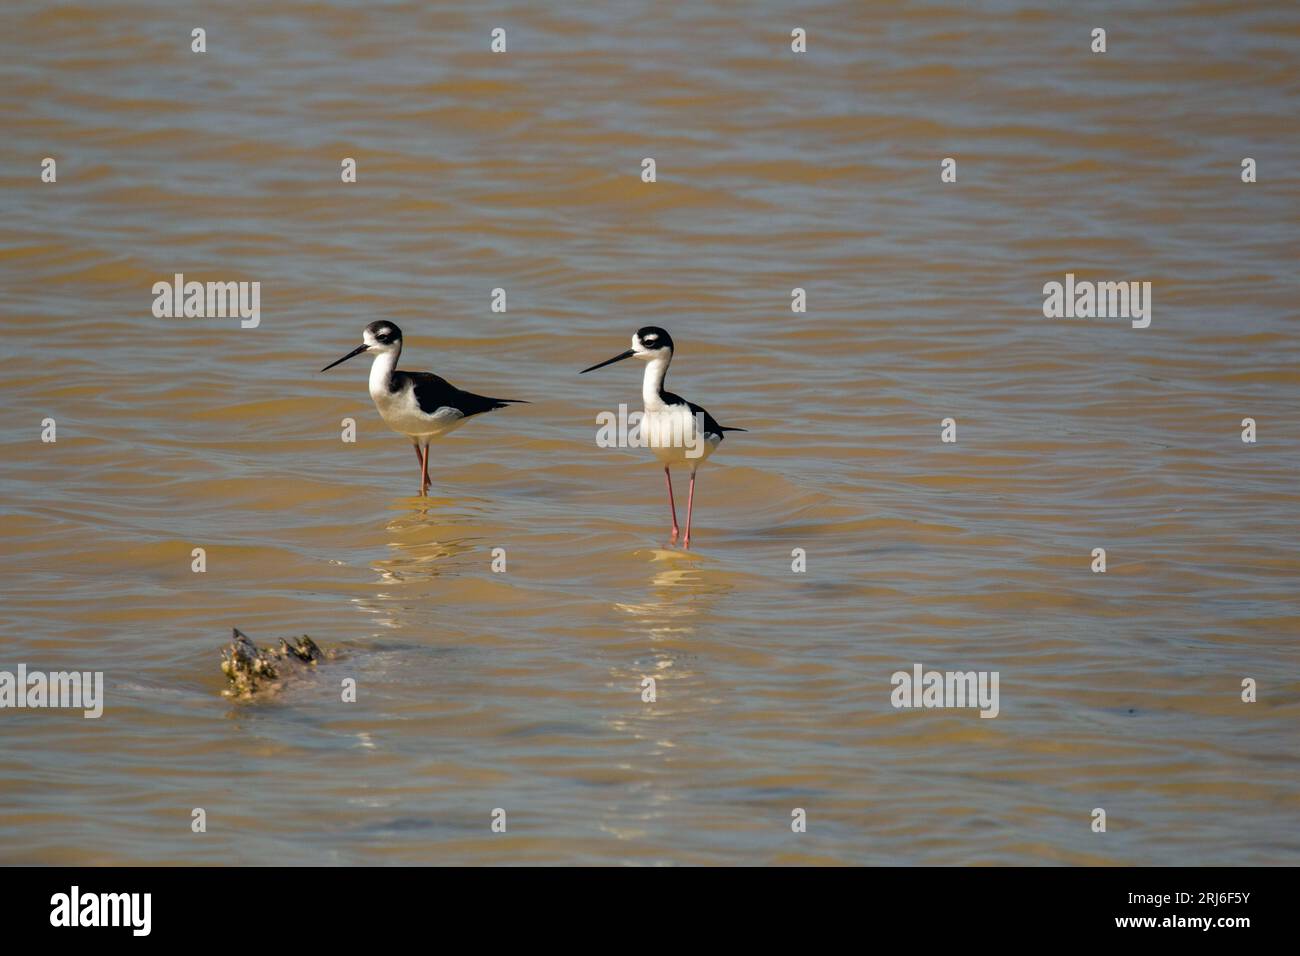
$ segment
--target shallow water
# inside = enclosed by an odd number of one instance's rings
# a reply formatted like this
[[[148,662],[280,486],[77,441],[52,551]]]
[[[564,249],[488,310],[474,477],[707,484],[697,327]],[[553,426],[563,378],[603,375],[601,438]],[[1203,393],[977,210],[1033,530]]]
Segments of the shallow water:
[[[10,4],[1,38],[0,234],[0,668],[103,670],[108,702],[98,721],[67,711],[0,710],[0,861],[12,863],[1300,863],[1300,710],[1296,253],[1300,14],[1294,4],[1166,3],[1135,12],[1098,5],[821,4],[796,15],[773,3],[702,12],[638,4],[431,10],[423,4],[229,3],[198,12],[184,4]],[[662,477],[647,453],[596,447],[594,415],[639,401],[639,368],[628,362],[578,378],[646,323],[666,326],[679,346],[668,386],[749,432],[731,435],[700,473],[693,550],[669,547]],[[405,329],[404,368],[436,370],[464,388],[534,402],[491,413],[434,446],[432,496],[421,501],[409,443],[384,428],[366,394],[363,358],[320,375],[378,317]],[[305,632],[345,657],[262,705],[224,700],[217,653],[234,625],[263,641]],[[889,677],[912,666],[1000,673],[1000,713],[894,710]],[[1153,282],[1153,322],[1043,318],[1041,286],[1065,276]],[[262,321],[153,318],[151,285],[174,275],[262,282]],[[1087,52],[1094,25],[1109,27],[1109,53]],[[507,27],[509,53],[487,53],[491,27]],[[209,53],[189,53],[191,27],[207,28]],[[788,52],[794,25],[808,29],[809,53]],[[339,183],[341,157],[358,159],[358,183]],[[39,182],[41,157],[57,157],[58,183]],[[1258,160],[1259,183],[1240,182],[1241,157]],[[808,313],[790,313],[792,287],[807,288]],[[958,183],[938,181],[945,156],[958,158]],[[642,157],[657,159],[658,183],[639,181]],[[1259,681],[1258,703],[1240,702],[1243,677]],[[492,288],[507,289],[508,313],[489,311]],[[940,443],[940,420],[952,416],[959,441]],[[1108,551],[1106,574],[1089,572],[1094,547]],[[1089,830],[1094,807],[1107,809],[1108,833]],[[1258,421],[1258,443],[1239,440],[1245,416]],[[790,832],[794,807],[807,809],[808,832]],[[57,419],[57,443],[40,442],[44,417]],[[508,833],[488,829],[496,807],[508,811]],[[207,810],[208,832],[190,832],[194,807]],[[191,572],[192,548],[206,549],[207,573]]]

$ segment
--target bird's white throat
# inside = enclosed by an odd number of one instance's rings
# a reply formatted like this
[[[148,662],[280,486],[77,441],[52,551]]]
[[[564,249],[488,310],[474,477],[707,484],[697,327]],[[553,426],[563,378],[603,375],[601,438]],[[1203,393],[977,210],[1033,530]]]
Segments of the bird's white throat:
[[[378,353],[373,362],[369,378],[369,390],[372,397],[388,394],[389,384],[391,376],[396,367],[401,348],[396,348]]]
[[[665,408],[664,403],[660,397],[660,393],[668,368],[671,356],[667,352],[662,352],[648,361],[643,380],[643,400],[645,409],[649,411]]]

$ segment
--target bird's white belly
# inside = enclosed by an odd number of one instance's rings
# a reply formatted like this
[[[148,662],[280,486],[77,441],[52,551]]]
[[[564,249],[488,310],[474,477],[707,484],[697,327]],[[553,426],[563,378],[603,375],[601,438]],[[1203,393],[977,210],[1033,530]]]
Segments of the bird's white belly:
[[[449,433],[464,423],[466,417],[458,410],[447,407],[440,408],[431,416],[420,409],[411,390],[393,393],[384,389],[371,392],[376,407],[384,421],[392,430],[410,436],[437,437]]]
[[[642,443],[651,448],[657,458],[666,464],[683,463],[695,467],[709,457],[721,441],[721,436],[703,434],[700,424],[687,406],[669,406],[659,410],[646,410],[641,421]]]

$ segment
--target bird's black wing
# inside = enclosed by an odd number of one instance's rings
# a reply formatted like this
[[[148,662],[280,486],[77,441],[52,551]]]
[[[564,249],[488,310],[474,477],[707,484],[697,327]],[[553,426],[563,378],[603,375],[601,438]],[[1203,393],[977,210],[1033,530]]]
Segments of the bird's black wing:
[[[702,415],[705,434],[716,434],[720,439],[725,437],[724,432],[731,431],[745,431],[747,429],[722,426],[714,419],[708,411],[698,404],[688,401],[672,393],[661,391],[661,399],[668,404],[686,404],[694,415]]]
[[[424,372],[396,373],[410,382],[418,405],[425,414],[433,415],[441,408],[452,408],[467,417],[503,407],[513,403],[528,403],[521,400],[502,399],[482,396],[459,389],[438,375]]]

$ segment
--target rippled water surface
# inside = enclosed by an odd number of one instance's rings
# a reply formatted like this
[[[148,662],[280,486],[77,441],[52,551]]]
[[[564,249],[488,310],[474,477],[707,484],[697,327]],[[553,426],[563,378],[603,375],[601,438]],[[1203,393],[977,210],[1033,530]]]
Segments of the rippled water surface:
[[[0,861],[15,863],[1300,863],[1299,386],[1296,259],[1300,14],[1293,3],[1175,2],[1144,6],[999,3],[669,5],[230,3],[48,4],[9,3],[0,30],[0,668],[103,670],[108,702],[99,721],[68,711],[0,710]],[[678,346],[668,385],[738,427],[700,473],[693,550],[670,547],[662,476],[646,453],[596,447],[594,415],[639,401],[639,364],[577,376],[649,323],[669,328]],[[407,440],[384,429],[366,393],[364,358],[320,374],[380,317],[406,330],[404,362],[485,394],[525,398],[435,444],[427,500]],[[218,652],[234,625],[263,641],[304,632],[344,657],[262,705],[225,700]],[[891,708],[890,674],[913,667],[1000,673],[1000,716]],[[1082,279],[1151,281],[1153,322],[1043,318],[1041,286],[1070,272]],[[262,282],[262,321],[153,317],[151,284],[180,272],[193,279]],[[1108,27],[1109,52],[1089,53],[1089,30]],[[790,52],[792,27],[808,29],[808,53]],[[357,159],[358,183],[340,183],[341,158]],[[495,26],[507,29],[508,53],[487,51]],[[939,182],[942,158],[958,159],[958,182]],[[39,182],[44,156],[57,158],[58,183]],[[208,53],[189,52],[193,27],[207,29]],[[807,289],[808,312],[791,313],[791,288]],[[508,833],[489,832],[492,809],[508,811]],[[1245,677],[1259,681],[1258,703],[1239,700]],[[190,833],[194,807],[207,810],[208,833]],[[790,832],[794,807],[808,811],[808,833]],[[1259,182],[1240,182],[1245,156],[1257,160]],[[1243,417],[1256,419],[1258,443],[1240,441]],[[1107,549],[1107,573],[1089,572],[1095,547]],[[508,313],[488,308],[495,287],[507,289]],[[1095,807],[1107,809],[1108,833],[1089,830]],[[356,419],[357,443],[340,441],[342,419]]]

